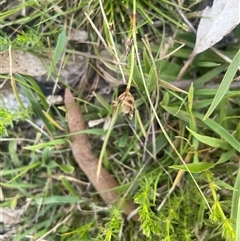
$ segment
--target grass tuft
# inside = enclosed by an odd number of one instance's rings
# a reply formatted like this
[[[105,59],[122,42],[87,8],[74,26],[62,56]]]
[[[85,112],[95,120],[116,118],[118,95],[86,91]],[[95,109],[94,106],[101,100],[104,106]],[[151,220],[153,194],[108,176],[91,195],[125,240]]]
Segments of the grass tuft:
[[[15,241],[20,240],[54,240],[58,241],[95,240],[150,240],[181,241],[202,240],[217,241],[226,240],[231,241],[240,239],[239,185],[240,181],[239,163],[240,137],[240,99],[238,70],[239,66],[239,42],[225,40],[216,46],[222,55],[232,60],[231,65],[210,49],[197,55],[181,81],[176,81],[179,73],[194,47],[195,35],[186,30],[186,18],[196,29],[199,18],[199,1],[192,1],[190,6],[185,0],[181,6],[172,1],[165,0],[117,1],[43,1],[2,1],[0,19],[0,53],[14,49],[30,52],[50,60],[44,85],[48,85],[55,74],[56,80],[53,84],[55,90],[67,86],[72,90],[81,108],[85,123],[93,125],[82,132],[89,135],[93,152],[99,159],[98,176],[102,165],[119,183],[118,192],[120,204],[132,199],[138,206],[139,221],[127,220],[120,209],[114,204],[107,207],[84,173],[76,164],[71,151],[71,144],[65,116],[66,112],[63,106],[49,105],[43,86],[36,78],[18,73],[0,73],[0,163],[1,167],[0,184],[0,207],[21,212],[21,220],[17,219],[13,224],[4,223],[0,237]],[[84,90],[70,84],[74,76],[70,74],[66,84],[57,71],[71,71],[78,65],[77,59],[86,62],[88,69],[77,76],[82,82],[78,86],[85,86]],[[17,108],[13,111],[8,102],[1,106],[6,94],[15,94]],[[80,30],[88,34],[88,39],[77,41],[71,39],[71,32]],[[236,38],[240,37],[239,25],[231,34]],[[73,59],[77,62],[67,70],[67,63]],[[180,11],[185,17],[185,21],[179,16]],[[6,85],[12,87],[5,92]],[[25,98],[30,105],[25,106]]]

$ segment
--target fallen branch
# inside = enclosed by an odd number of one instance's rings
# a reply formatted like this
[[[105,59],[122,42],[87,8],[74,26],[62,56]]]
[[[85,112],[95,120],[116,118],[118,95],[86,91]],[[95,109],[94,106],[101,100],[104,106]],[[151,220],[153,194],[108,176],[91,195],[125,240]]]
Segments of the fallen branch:
[[[71,136],[72,147],[72,151],[77,163],[87,176],[90,181],[95,188],[99,193],[106,204],[112,204],[119,199],[119,195],[116,190],[118,186],[117,182],[103,166],[101,170],[98,180],[97,177],[98,160],[92,153],[90,147],[90,143],[86,134],[76,134]],[[67,112],[67,119],[70,133],[75,133],[85,129],[84,121],[79,106],[75,103],[73,95],[69,89],[65,89],[65,105]],[[126,201],[124,204],[124,212],[127,216],[131,216],[133,212],[137,208],[132,201]],[[136,214],[131,218],[134,220],[138,220],[138,215]]]

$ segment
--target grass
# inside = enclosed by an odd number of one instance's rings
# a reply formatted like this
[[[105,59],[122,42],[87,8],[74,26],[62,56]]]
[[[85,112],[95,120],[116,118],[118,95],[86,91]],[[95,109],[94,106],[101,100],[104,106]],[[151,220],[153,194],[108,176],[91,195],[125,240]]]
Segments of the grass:
[[[88,99],[85,92],[78,97],[86,122],[103,118],[112,121],[106,133],[101,126],[86,129],[91,138],[93,152],[104,166],[120,184],[119,192],[123,198],[132,199],[139,207],[140,222],[128,221],[122,216],[122,211],[114,205],[108,208],[96,193],[84,174],[77,166],[70,150],[68,129],[65,120],[65,112],[60,108],[48,106],[46,99],[34,78],[17,74],[13,78],[8,75],[0,75],[18,85],[31,104],[32,108],[26,109],[22,106],[17,112],[11,113],[5,108],[0,111],[0,128],[1,132],[0,161],[2,167],[0,183],[4,198],[1,207],[10,207],[14,209],[26,209],[16,234],[11,240],[105,240],[182,240],[239,240],[239,202],[240,96],[239,89],[228,88],[236,75],[239,64],[239,43],[225,45],[220,52],[233,60],[230,65],[210,49],[198,55],[193,62],[183,80],[192,80],[193,84],[186,88],[177,88],[173,83],[194,47],[195,35],[186,31],[184,23],[176,12],[177,5],[169,1],[97,1],[34,1],[28,0],[13,6],[8,2],[2,5],[0,37],[0,51],[10,48],[33,52],[38,55],[50,55],[52,62],[48,75],[55,71],[56,64],[60,62],[65,63],[71,54],[86,57],[93,68],[104,77],[98,67],[104,68],[113,80],[123,82],[112,90],[109,103],[101,94],[95,93],[98,103]],[[84,43],[66,42],[72,28],[88,31],[89,37],[88,41]],[[123,93],[134,98],[134,113],[132,118],[128,115],[122,115],[121,110],[129,111],[127,99],[117,99]],[[195,21],[187,10],[195,11],[197,7],[193,4],[181,9],[191,22]],[[105,47],[115,60],[111,62],[101,57],[101,52]],[[35,123],[36,117],[41,120],[45,127],[38,127]],[[19,120],[28,122],[27,128],[20,124]],[[239,38],[239,25],[233,33]],[[219,84],[217,88],[207,87],[215,83]],[[125,44],[128,39],[133,39],[128,45],[126,50]],[[116,69],[116,62],[123,63]],[[113,99],[118,108],[113,107]],[[78,95],[77,89],[71,89]],[[27,15],[21,14],[27,11]]]

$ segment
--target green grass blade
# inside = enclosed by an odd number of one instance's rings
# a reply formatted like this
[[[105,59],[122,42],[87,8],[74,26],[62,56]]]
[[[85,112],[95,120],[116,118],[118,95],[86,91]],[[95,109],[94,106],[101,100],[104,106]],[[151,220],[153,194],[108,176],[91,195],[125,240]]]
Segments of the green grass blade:
[[[214,167],[215,164],[213,163],[200,162],[196,163],[191,163],[183,165],[173,165],[169,167],[171,168],[179,170],[188,171],[188,170],[193,173],[200,173],[204,171],[209,170],[210,168]]]
[[[239,209],[238,207],[237,213],[236,222],[236,228],[237,226],[236,231],[236,240],[240,240],[240,208]],[[240,207],[240,197],[239,196],[237,202],[238,200],[238,205],[239,208]]]
[[[186,127],[191,134],[199,141],[207,145],[212,147],[225,149],[228,150],[229,148],[229,147],[226,142],[226,141],[220,139],[207,136],[201,135],[195,132],[187,127]]]
[[[80,201],[80,198],[77,196],[60,196],[54,195],[56,196],[51,196],[42,198],[41,196],[41,198],[37,198],[34,200],[36,203],[37,204],[50,204],[57,203],[57,204],[61,203],[74,204]]]
[[[212,103],[207,112],[205,115],[203,120],[206,120],[212,113],[223,98],[226,93],[227,92],[234,77],[240,64],[240,49],[235,56],[226,73],[225,74],[223,79],[212,102]]]
[[[230,218],[233,220],[238,220],[235,227],[240,227],[240,194],[240,170],[239,168],[238,173],[235,182],[233,194],[232,201],[231,210],[231,214]],[[237,235],[239,239],[236,240],[239,240],[240,238],[240,228],[238,228],[237,233]],[[238,216],[238,219],[237,218]]]
[[[227,64],[223,64],[219,66],[213,69],[212,69],[204,74],[193,82],[194,86],[195,89],[199,89],[201,87],[206,83],[210,81],[210,80],[214,78],[227,68],[228,65]]]
[[[240,143],[229,133],[226,129],[216,122],[214,120],[210,119],[203,120],[204,116],[198,113],[195,113],[195,116],[202,120],[204,124],[205,124],[209,127],[217,134],[227,141],[232,147],[238,151],[239,151],[240,147]]]
[[[79,194],[68,180],[64,177],[64,176],[59,179],[61,180],[63,184],[72,196],[80,197],[79,196]]]
[[[43,112],[42,102],[39,101],[36,95],[36,93],[33,93],[29,87],[25,86],[22,85],[21,87],[23,92],[30,102],[32,106],[32,107],[37,114],[43,121],[47,128],[51,133],[53,133],[55,132],[55,128],[54,125],[52,125],[46,117]]]
[[[1,177],[9,175],[15,174],[19,172],[24,173],[30,170],[35,168],[40,165],[40,162],[36,162],[36,163],[26,166],[28,167],[24,166],[13,169],[5,170],[1,170],[0,175]]]
[[[42,143],[31,146],[28,146],[24,147],[24,149],[29,150],[35,151],[40,149],[48,147],[53,148],[54,148],[58,145],[66,144],[67,140],[65,139],[57,139],[47,142]]]
[[[64,51],[65,47],[67,41],[66,32],[64,29],[59,35],[58,38],[56,48],[54,52],[52,62],[50,66],[50,68],[48,72],[48,78],[49,78],[54,69],[62,55],[63,51]]]

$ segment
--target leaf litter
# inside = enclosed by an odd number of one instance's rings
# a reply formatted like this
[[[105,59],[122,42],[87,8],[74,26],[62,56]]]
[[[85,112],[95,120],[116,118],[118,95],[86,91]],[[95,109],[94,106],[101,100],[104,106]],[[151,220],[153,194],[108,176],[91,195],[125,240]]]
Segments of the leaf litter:
[[[197,31],[196,41],[195,46],[193,51],[195,55],[202,52],[207,49],[211,47],[218,42],[225,36],[233,30],[240,22],[240,4],[239,0],[233,0],[229,1],[221,0],[215,0],[212,7],[207,7],[203,10],[202,15]]]
[[[21,214],[22,216],[26,210],[26,206],[22,206],[24,207],[17,209],[13,209],[5,207],[0,207],[0,221],[1,225],[0,240],[11,240],[8,238],[11,238],[16,235],[18,225],[24,220],[21,218]]]
[[[8,50],[0,54],[0,74],[21,74],[31,76],[35,79],[51,104],[57,104],[57,105],[62,103],[62,97],[56,94],[66,87],[63,85],[69,85],[73,86],[78,85],[78,88],[81,88],[84,83],[86,79],[87,67],[88,62],[86,58],[79,55],[74,56],[70,56],[64,67],[61,67],[58,63],[55,70],[48,79],[48,73],[44,66],[49,66],[50,59],[44,58],[40,59],[40,58],[30,53],[18,50],[12,50],[10,55]],[[9,80],[7,78],[0,86],[0,107],[5,108],[13,112],[17,111],[19,106]],[[26,96],[24,96],[20,88],[18,88],[19,96],[25,107],[30,106],[30,104]],[[53,89],[54,84],[58,88]],[[60,79],[63,81],[58,81]]]
[[[233,30],[240,22],[240,13],[239,15],[240,7],[240,1],[238,0],[224,1],[226,0],[214,0],[212,7],[207,7],[202,11],[202,15],[196,34],[196,40],[194,48],[188,59],[185,63],[178,75],[177,79],[180,80],[183,76],[186,71],[191,64],[196,55],[210,48],[221,40],[225,36]]]
[[[67,112],[67,118],[70,134],[76,133],[71,136],[72,151],[76,161],[81,169],[84,171],[88,178],[100,195],[106,204],[111,205],[119,199],[119,195],[115,188],[119,187],[117,182],[104,167],[101,167],[100,175],[97,177],[98,163],[97,158],[93,155],[90,147],[90,143],[86,134],[77,134],[77,132],[85,129],[85,126],[82,114],[78,105],[75,103],[74,98],[70,90],[66,88],[65,91],[65,95],[64,99]],[[133,212],[137,209],[132,200],[124,202],[124,213],[128,216],[137,221],[139,219],[138,215]]]
[[[15,73],[27,75],[32,76],[37,76],[46,74],[47,72],[41,60],[36,56],[30,53],[20,50],[8,50],[1,53],[0,54],[0,74],[6,74]]]

